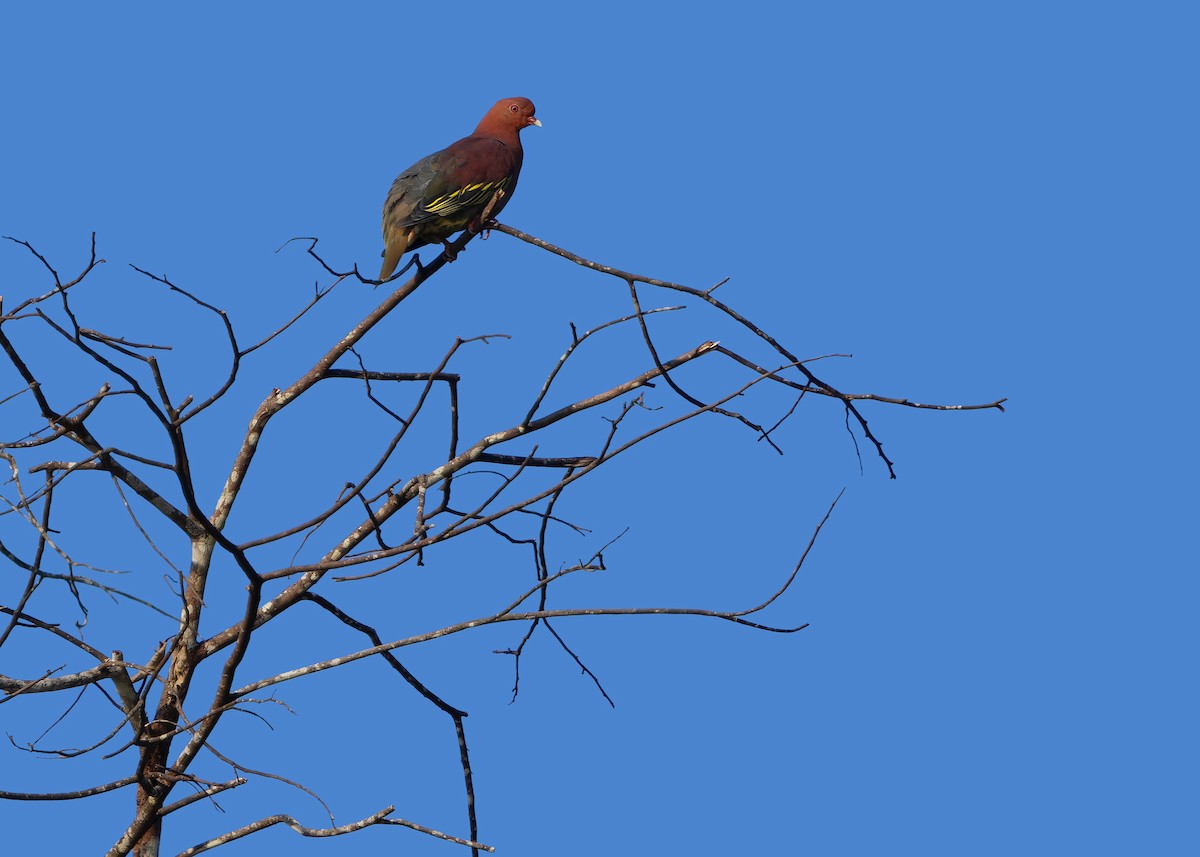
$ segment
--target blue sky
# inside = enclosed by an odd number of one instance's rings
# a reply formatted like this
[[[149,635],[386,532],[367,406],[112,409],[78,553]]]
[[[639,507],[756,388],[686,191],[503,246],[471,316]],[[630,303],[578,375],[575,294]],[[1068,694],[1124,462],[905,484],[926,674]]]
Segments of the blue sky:
[[[1194,397],[1198,214],[1195,7],[1182,3],[749,3],[697,13],[613,1],[586,12],[556,4],[460,4],[455,15],[394,4],[64,7],[9,8],[0,40],[4,127],[0,176],[0,233],[29,241],[64,273],[82,268],[93,230],[105,263],[75,300],[96,326],[180,343],[164,364],[180,390],[209,388],[220,372],[202,360],[220,329],[136,276],[127,263],[164,275],[229,313],[247,342],[265,335],[329,279],[286,238],[312,234],[334,265],[377,265],[381,200],[397,171],[468,132],[497,97],[530,96],[545,126],[525,131],[526,168],[503,221],[598,261],[703,288],[729,276],[719,294],[803,355],[854,354],[817,365],[839,388],[948,404],[1008,399],[1007,412],[936,413],[863,405],[900,476],[893,481],[865,445],[861,467],[837,406],[808,399],[779,435],[783,458],[717,416],[682,427],[583,484],[568,510],[591,534],[553,538],[551,565],[570,564],[630,528],[606,554],[608,570],[564,585],[564,604],[738,608],[760,601],[791,568],[832,498],[847,490],[794,586],[766,618],[810,628],[784,637],[691,618],[566,619],[557,626],[617,702],[613,710],[545,634],[523,662],[521,698],[510,706],[511,662],[491,653],[520,639],[511,625],[414,649],[405,661],[468,717],[482,840],[511,855],[646,853],[1185,854],[1197,851],[1196,620]],[[232,757],[312,787],[344,825],[393,802],[399,817],[466,835],[453,731],[382,665],[366,662],[277,690],[288,706],[226,723],[214,742]],[[456,335],[512,334],[462,354],[468,435],[511,424],[569,341],[569,321],[584,329],[630,311],[624,286],[496,233],[438,274],[363,344],[373,368],[430,370]],[[479,538],[428,556],[426,568],[322,590],[393,639],[493,609],[531,573],[525,553]],[[294,522],[351,476],[344,458],[379,425],[355,422],[362,398],[350,386],[324,394],[280,425],[230,526],[240,539]],[[383,295],[346,283],[302,327],[246,367],[245,386],[194,439],[209,507],[252,410],[269,390],[292,380]],[[121,792],[71,804],[0,803],[10,845],[102,854],[119,835],[134,798]],[[259,781],[167,824],[164,855],[274,812],[326,825],[319,803],[274,781]],[[223,854],[467,854],[401,828],[315,841],[278,828],[224,848]],[[246,679],[360,648],[359,640],[303,609],[244,664]],[[0,789],[74,790],[126,774],[127,760],[43,761],[0,743]],[[170,623],[95,599],[84,637],[144,661]],[[130,532],[98,529],[77,543],[168,601],[161,566]],[[655,321],[666,352],[710,340],[753,348],[716,315],[697,306]],[[0,706],[0,728],[20,745],[35,740],[67,703],[42,699]],[[48,286],[23,247],[0,245],[0,290],[7,306]],[[578,392],[650,366],[634,334],[612,363],[585,363],[570,380]],[[9,645],[0,651],[0,674],[34,675],[62,656]],[[240,583],[234,571],[208,597],[215,617],[237,609]],[[107,729],[76,716],[51,734],[74,747]],[[788,402],[750,396],[745,408],[769,425]],[[562,438],[564,454],[596,440],[600,419]],[[98,484],[63,503],[113,502],[110,486]],[[64,389],[96,385],[49,360]],[[0,603],[12,605],[24,580],[0,576]],[[662,384],[647,401],[678,407]],[[745,376],[722,368],[712,391]],[[0,398],[18,389],[9,371]]]

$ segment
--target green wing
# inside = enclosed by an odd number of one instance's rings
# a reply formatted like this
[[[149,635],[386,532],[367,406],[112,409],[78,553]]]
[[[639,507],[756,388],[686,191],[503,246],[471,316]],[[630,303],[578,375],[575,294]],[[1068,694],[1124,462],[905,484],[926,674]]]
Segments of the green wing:
[[[448,218],[465,208],[484,206],[496,191],[507,187],[511,181],[511,177],[507,176],[498,181],[472,183],[421,205],[420,210],[428,217]]]

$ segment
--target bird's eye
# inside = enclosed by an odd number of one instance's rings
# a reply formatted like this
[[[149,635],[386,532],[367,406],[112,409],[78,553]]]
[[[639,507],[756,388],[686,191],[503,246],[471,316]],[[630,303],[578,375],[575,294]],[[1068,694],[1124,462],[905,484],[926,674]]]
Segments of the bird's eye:
[[[519,110],[519,106],[514,103],[509,105],[510,112],[517,113]]]

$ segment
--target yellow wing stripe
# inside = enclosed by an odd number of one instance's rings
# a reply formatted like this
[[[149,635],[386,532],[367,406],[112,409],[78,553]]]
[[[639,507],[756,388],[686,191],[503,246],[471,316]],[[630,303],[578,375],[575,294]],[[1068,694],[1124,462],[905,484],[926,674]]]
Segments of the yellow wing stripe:
[[[467,185],[449,194],[444,195],[422,206],[422,210],[435,215],[445,215],[450,214],[464,207],[484,202],[495,190],[506,187],[510,181],[510,177],[506,177],[497,182],[478,182]]]

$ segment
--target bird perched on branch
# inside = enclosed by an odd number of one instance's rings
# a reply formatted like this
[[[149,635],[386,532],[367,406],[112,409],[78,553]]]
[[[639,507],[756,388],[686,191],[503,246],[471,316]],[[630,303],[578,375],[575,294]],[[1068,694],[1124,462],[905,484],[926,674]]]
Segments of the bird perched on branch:
[[[448,237],[464,228],[479,229],[485,220],[498,214],[513,194],[524,157],[518,132],[529,125],[541,125],[532,102],[525,98],[507,98],[499,101],[488,111],[472,134],[419,161],[396,178],[385,200],[382,227],[385,248],[379,280],[388,279],[405,252],[440,241],[449,249]]]

